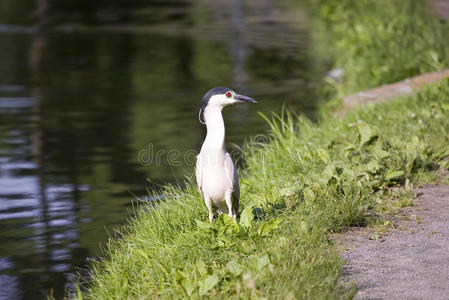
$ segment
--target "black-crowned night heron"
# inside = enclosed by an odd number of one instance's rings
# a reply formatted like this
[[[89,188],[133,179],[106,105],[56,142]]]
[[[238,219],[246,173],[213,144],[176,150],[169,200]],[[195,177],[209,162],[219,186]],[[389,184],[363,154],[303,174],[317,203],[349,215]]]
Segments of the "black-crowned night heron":
[[[217,87],[208,91],[203,97],[199,114],[200,121],[207,126],[207,135],[197,158],[196,169],[196,176],[198,187],[208,209],[210,222],[212,223],[213,217],[212,208],[216,208],[219,213],[226,213],[235,220],[238,212],[240,191],[237,171],[230,155],[226,150],[225,145],[225,128],[222,114],[222,110],[225,106],[237,103],[257,103],[254,99],[243,95],[239,95],[230,89],[225,87]]]

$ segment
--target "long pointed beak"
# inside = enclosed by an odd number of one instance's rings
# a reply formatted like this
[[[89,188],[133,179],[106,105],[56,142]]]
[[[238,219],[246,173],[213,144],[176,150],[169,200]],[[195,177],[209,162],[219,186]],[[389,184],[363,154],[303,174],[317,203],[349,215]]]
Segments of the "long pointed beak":
[[[234,98],[241,102],[253,103],[257,103],[257,101],[250,97],[238,94],[237,95],[236,93]]]

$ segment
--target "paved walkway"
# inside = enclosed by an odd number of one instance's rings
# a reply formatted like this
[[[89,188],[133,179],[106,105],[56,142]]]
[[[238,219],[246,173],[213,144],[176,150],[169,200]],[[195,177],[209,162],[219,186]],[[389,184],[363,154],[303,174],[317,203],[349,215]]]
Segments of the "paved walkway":
[[[416,190],[416,197],[414,206],[404,208],[394,221],[395,228],[379,239],[369,240],[366,232],[373,229],[354,229],[342,235],[343,242],[348,248],[344,253],[344,258],[347,262],[343,272],[342,281],[346,284],[355,283],[358,289],[354,299],[449,299],[449,186],[426,186]]]

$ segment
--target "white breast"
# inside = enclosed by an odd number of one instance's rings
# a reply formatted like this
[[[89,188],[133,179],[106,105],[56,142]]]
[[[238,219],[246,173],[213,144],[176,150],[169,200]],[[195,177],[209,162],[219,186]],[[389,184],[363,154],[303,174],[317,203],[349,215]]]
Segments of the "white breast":
[[[202,181],[201,186],[203,193],[208,195],[212,200],[216,204],[225,201],[225,196],[226,192],[232,191],[232,187],[227,176],[226,171],[224,164],[224,154],[220,151],[208,151],[205,153],[200,153],[199,158],[202,162],[201,165]]]

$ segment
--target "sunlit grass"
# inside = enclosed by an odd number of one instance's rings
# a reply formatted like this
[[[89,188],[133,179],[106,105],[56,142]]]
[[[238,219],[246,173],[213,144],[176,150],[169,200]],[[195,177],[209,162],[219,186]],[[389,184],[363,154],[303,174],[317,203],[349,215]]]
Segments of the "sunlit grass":
[[[281,116],[265,116],[271,127],[267,143],[249,143],[244,149],[246,169],[241,172],[242,207],[239,225],[223,215],[209,226],[207,211],[193,181],[183,189],[172,186],[166,187],[161,201],[152,205],[144,204],[127,227],[123,228],[119,238],[111,239],[105,250],[105,260],[93,265],[91,282],[81,285],[86,299],[220,298],[317,299],[350,298],[354,291],[341,288],[337,282],[343,264],[337,248],[329,237],[329,233],[338,232],[346,226],[373,224],[379,234],[392,225],[382,217],[412,203],[410,190],[418,180],[436,181],[449,169],[449,80],[401,100],[356,110],[340,119],[324,115],[319,123],[286,112]],[[338,67],[345,68],[345,76],[335,85],[337,93],[344,94],[447,66],[447,48],[442,42],[444,35],[441,24],[430,17],[422,2],[410,0],[400,1],[330,1],[310,0],[321,5],[320,15],[333,31],[333,45]]]
[[[449,80],[411,97],[355,111],[342,119],[326,118],[319,124],[314,124],[306,119],[289,114],[271,119],[271,130],[268,144],[248,145],[245,158],[247,167],[241,174],[242,204],[243,212],[239,224],[224,216],[215,220],[211,227],[208,223],[207,211],[193,182],[183,189],[167,185],[163,195],[164,200],[152,206],[144,205],[137,215],[123,231],[120,239],[111,240],[106,251],[106,259],[93,267],[92,282],[88,285],[85,295],[86,299],[166,298],[195,297],[246,298],[263,297],[283,299],[288,297],[301,298],[348,298],[353,291],[341,289],[337,283],[342,264],[337,248],[328,237],[329,233],[338,231],[345,226],[366,224],[374,208],[381,213],[383,208],[388,211],[388,206],[380,204],[382,199],[392,207],[390,186],[411,185],[420,174],[447,167],[446,160],[449,155]],[[396,206],[408,205],[409,196],[402,194],[394,201]]]
[[[337,82],[330,82],[336,90],[340,96],[388,83],[399,81],[409,77],[449,67],[449,47],[447,43],[449,36],[449,27],[447,22],[439,21],[432,12],[431,1],[419,0],[361,0],[357,1],[349,0],[332,1],[324,0],[309,0],[309,3],[315,4],[318,8],[316,13],[325,25],[330,42],[326,51],[334,58],[335,66],[344,69],[344,76]]]

